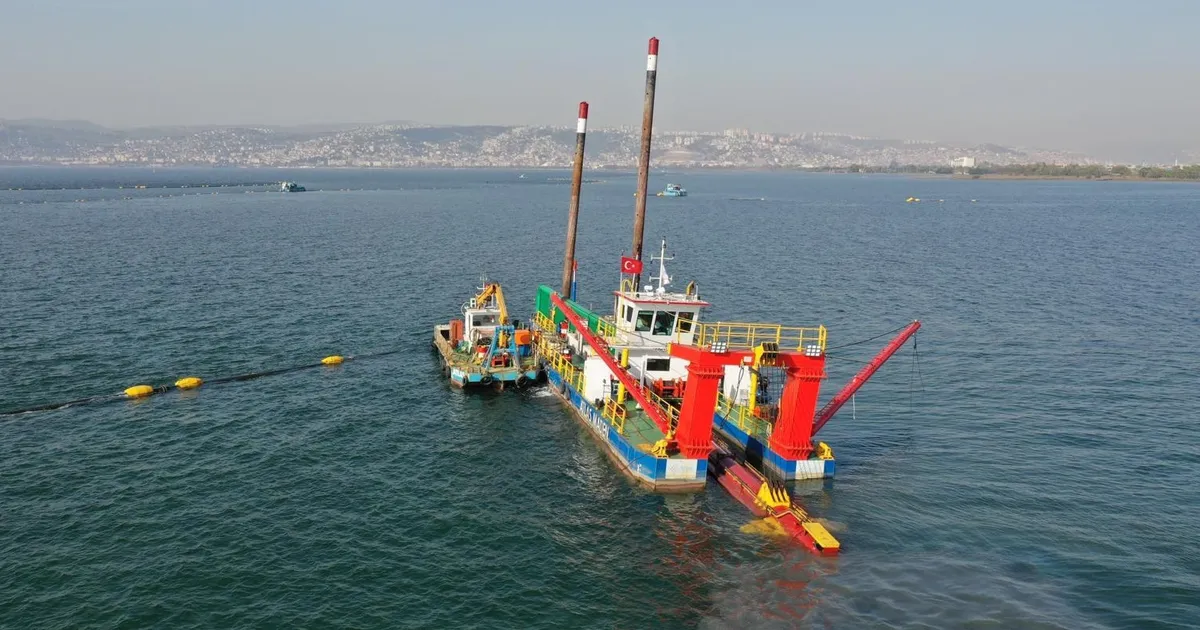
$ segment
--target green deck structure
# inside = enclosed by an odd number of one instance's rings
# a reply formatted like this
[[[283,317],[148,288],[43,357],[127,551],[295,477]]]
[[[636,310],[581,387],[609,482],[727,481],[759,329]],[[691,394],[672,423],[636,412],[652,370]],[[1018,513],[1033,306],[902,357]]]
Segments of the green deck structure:
[[[627,414],[622,433],[629,441],[640,449],[646,452],[658,441],[664,439],[665,435],[651,419],[646,414],[636,407],[636,403],[631,400],[625,400]],[[642,448],[643,444],[647,448]]]

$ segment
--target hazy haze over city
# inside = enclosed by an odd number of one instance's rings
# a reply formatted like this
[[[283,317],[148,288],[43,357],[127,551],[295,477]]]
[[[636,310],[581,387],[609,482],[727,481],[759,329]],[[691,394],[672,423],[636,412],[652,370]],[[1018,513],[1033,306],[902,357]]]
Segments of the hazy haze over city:
[[[665,130],[745,128],[766,132],[830,131],[881,137],[941,140],[1074,150],[1113,160],[1165,159],[1200,149],[1200,118],[1193,113],[1198,93],[1200,3],[1178,0],[1153,2],[858,2],[852,3],[667,1],[582,3],[541,2],[261,1],[163,2],[144,0],[8,0],[0,27],[0,119],[78,119],[116,127],[211,124],[291,125],[404,120],[438,124],[571,125],[578,100],[591,101],[593,127],[639,124],[645,45],[651,35],[662,39],[656,125]]]

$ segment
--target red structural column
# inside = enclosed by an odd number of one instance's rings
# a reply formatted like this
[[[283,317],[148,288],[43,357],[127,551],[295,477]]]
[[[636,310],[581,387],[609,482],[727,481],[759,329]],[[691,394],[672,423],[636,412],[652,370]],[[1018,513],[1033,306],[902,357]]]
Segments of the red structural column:
[[[707,458],[712,448],[712,438],[713,416],[716,406],[720,381],[723,375],[723,370],[720,366],[706,365],[702,363],[692,362],[688,364],[688,377],[678,423],[675,433],[675,440],[683,457],[698,459]]]
[[[799,355],[787,356],[787,375],[781,398],[779,415],[769,441],[772,450],[787,459],[806,459],[813,450],[812,440],[814,419],[820,384],[824,376],[824,356],[814,357]]]

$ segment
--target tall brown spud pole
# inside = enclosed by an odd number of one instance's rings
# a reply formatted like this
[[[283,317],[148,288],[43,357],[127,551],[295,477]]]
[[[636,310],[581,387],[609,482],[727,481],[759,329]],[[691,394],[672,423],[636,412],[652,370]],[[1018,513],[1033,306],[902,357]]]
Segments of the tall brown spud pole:
[[[572,283],[575,265],[575,256],[576,238],[580,201],[587,122],[589,106],[587,102],[580,102],[579,107],[579,114],[577,124],[577,137],[569,213],[566,242],[562,274],[561,295],[570,299],[574,299],[572,292]]]
[[[659,39],[651,37],[649,42],[642,128],[641,150],[640,154],[636,198],[633,240],[633,258],[642,261],[642,254],[651,146]],[[634,276],[634,292],[640,288],[640,273]]]

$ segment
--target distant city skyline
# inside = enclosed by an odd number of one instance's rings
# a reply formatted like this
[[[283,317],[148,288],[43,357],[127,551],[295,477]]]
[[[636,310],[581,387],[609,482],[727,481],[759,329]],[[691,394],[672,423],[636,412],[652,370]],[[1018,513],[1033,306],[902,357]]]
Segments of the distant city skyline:
[[[1012,2],[995,4],[931,1],[905,5],[881,1],[829,6],[767,1],[736,9],[728,3],[665,1],[648,5],[622,1],[576,6],[526,0],[492,4],[297,0],[166,5],[148,0],[114,0],[101,4],[72,0],[45,0],[6,7],[0,30],[0,119],[75,119],[121,128],[172,125],[320,125],[406,120],[428,124],[568,125],[580,100],[590,101],[595,127],[637,126],[639,120],[646,39],[662,39],[656,124],[660,129],[703,131],[742,128],[774,134],[826,130],[856,135],[1073,150],[1106,159],[1164,159],[1200,148],[1200,120],[1190,112],[1200,89],[1187,79],[1200,71],[1200,40],[1190,33],[1200,17],[1200,3],[1166,0],[1144,8],[1129,2]]]
[[[183,165],[246,166],[415,167],[567,167],[572,163],[575,130],[569,126],[553,127],[366,125],[323,131],[308,128],[168,127],[119,131],[93,125],[40,121],[0,122],[0,164]],[[941,167],[977,159],[992,164],[1046,163],[1061,164],[1094,162],[1087,156],[1059,151],[1018,150],[992,145],[961,146],[895,139],[874,139],[826,133],[772,134],[742,130],[674,132],[656,129],[653,158],[658,166],[737,168],[808,168],[885,167],[902,164]],[[615,129],[590,128],[586,168],[634,168],[641,129],[627,127]]]

